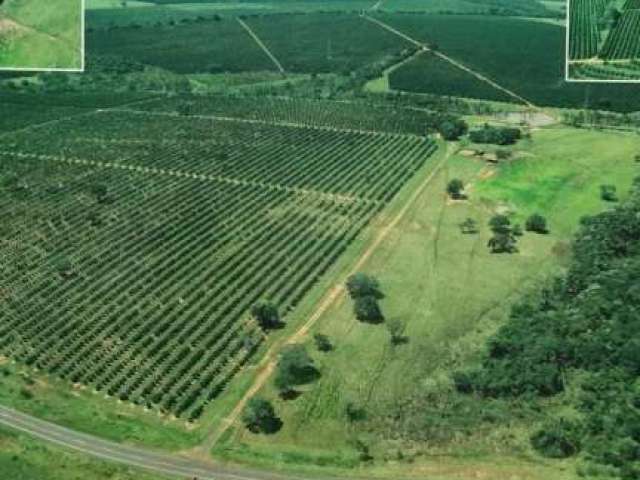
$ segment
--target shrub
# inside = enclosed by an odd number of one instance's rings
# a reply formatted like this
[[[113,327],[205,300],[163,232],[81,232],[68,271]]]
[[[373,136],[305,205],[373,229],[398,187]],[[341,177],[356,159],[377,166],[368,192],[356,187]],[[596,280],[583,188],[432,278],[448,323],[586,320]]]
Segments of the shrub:
[[[538,452],[547,457],[554,458],[567,458],[579,452],[580,448],[580,443],[576,425],[563,418],[559,418],[548,422],[539,429],[531,438],[531,444]]]
[[[254,433],[266,433],[268,434],[277,432],[282,427],[282,421],[278,418],[272,405],[269,401],[259,397],[252,397],[249,401],[243,413],[242,419],[247,429]]]
[[[278,328],[281,324],[279,313],[276,307],[272,302],[262,301],[254,305],[251,310],[251,313],[253,317],[263,330],[268,330]]]
[[[464,184],[462,180],[456,178],[451,180],[447,185],[447,192],[452,199],[459,199],[464,197],[463,191],[464,189]]]
[[[333,346],[328,336],[323,334],[317,333],[313,336],[316,347],[319,351],[326,352],[333,350]]]
[[[525,230],[537,233],[544,234],[548,234],[547,222],[544,216],[537,214],[533,214],[527,218],[525,225]]]
[[[601,195],[601,199],[605,201],[614,202],[618,201],[617,192],[617,188],[613,185],[601,185],[600,187]]]
[[[356,318],[360,321],[370,323],[380,323],[385,320],[375,296],[362,296],[356,298],[354,304],[354,311]]]

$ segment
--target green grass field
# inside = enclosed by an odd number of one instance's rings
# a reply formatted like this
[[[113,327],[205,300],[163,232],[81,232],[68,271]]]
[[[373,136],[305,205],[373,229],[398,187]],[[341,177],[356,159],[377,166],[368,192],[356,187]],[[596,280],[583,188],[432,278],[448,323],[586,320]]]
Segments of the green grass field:
[[[160,480],[160,477],[150,475],[144,472],[91,459],[78,453],[71,453],[63,449],[54,447],[8,430],[0,428],[0,473],[4,479],[35,480],[77,480],[98,479],[121,480]]]
[[[285,425],[276,435],[258,436],[238,428],[214,450],[220,456],[274,467],[347,469],[359,466],[357,441],[366,443],[375,459],[370,472],[420,472],[432,478],[464,478],[471,471],[485,478],[572,479],[572,463],[544,461],[531,450],[526,436],[540,418],[539,413],[521,409],[519,403],[468,403],[452,390],[450,372],[474,361],[485,340],[505,319],[511,302],[523,293],[537,288],[567,261],[567,248],[581,216],[600,211],[607,206],[599,199],[599,184],[612,183],[624,192],[639,169],[632,159],[639,146],[633,135],[582,131],[560,127],[536,131],[532,138],[514,147],[515,159],[496,168],[481,160],[453,154],[363,269],[378,278],[386,297],[381,303],[387,318],[403,322],[408,343],[392,347],[386,327],[358,323],[353,317],[351,301],[344,296],[320,318],[315,331],[328,335],[336,345],[332,353],[312,353],[323,375],[317,383],[304,388],[298,399],[280,400],[271,385],[262,394],[272,399]],[[489,234],[486,222],[495,211],[510,211],[517,222],[534,212],[542,212],[549,219],[551,235],[525,234],[520,243],[520,252],[513,255],[490,255],[486,246]],[[466,182],[470,200],[452,203],[444,193],[446,182],[455,176]],[[469,216],[479,221],[480,235],[462,235],[457,225]],[[349,423],[344,411],[348,402],[365,409],[366,420]],[[393,212],[389,212],[372,227],[382,228]]]
[[[6,0],[0,8],[0,68],[63,69],[79,69],[83,67],[82,28],[82,0],[53,0],[46,2],[30,0]]]

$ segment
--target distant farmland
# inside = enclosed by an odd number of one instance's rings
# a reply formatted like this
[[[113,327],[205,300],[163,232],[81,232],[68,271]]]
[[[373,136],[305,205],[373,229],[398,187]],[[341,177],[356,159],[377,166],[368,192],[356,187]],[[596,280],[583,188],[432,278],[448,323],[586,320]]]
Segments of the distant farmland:
[[[250,318],[249,309],[261,297],[275,302],[285,317],[369,222],[433,153],[435,144],[423,137],[287,126],[149,112],[120,110],[91,112],[4,138],[0,165],[3,245],[0,346],[2,353],[68,381],[87,385],[119,398],[195,421],[262,342],[263,334]]]
[[[557,25],[534,21],[509,18],[453,15],[378,15],[387,23],[422,42],[435,45],[439,50],[492,79],[538,105],[577,108],[588,107],[626,112],[640,110],[640,90],[632,85],[588,85],[565,82],[566,56],[564,28]],[[391,88],[415,92],[442,94],[446,91],[456,92],[457,96],[494,100],[496,94],[483,91],[477,84],[466,79],[456,80],[457,75],[450,78],[444,77],[433,68],[433,64],[418,57],[390,75]],[[507,37],[509,48],[504,48]]]

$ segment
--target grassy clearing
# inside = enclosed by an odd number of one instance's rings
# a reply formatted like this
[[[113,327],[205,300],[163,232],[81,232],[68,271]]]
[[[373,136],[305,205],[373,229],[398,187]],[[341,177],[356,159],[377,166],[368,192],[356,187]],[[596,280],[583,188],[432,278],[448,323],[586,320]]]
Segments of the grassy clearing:
[[[449,373],[474,360],[485,338],[503,322],[511,301],[546,279],[566,261],[567,244],[581,216],[604,209],[597,190],[602,182],[613,183],[624,192],[638,168],[633,159],[639,144],[632,136],[558,128],[534,132],[533,140],[518,145],[521,157],[498,168],[486,165],[483,161],[455,155],[450,160],[364,269],[378,278],[387,297],[381,303],[387,318],[403,322],[408,343],[392,347],[386,327],[361,324],[353,319],[351,301],[344,297],[321,318],[315,330],[329,336],[336,344],[334,353],[320,354],[310,345],[323,377],[295,400],[281,401],[270,385],[262,394],[273,399],[285,427],[273,436],[256,436],[238,428],[232,432],[215,449],[216,455],[272,467],[340,470],[361,466],[357,442],[367,444],[376,460],[366,473],[429,474],[429,478],[469,478],[470,474],[492,478],[573,478],[571,462],[546,462],[535,455],[528,446],[528,432],[538,413],[522,410],[520,405],[493,403],[478,407],[463,401],[452,391]],[[486,247],[489,232],[485,225],[493,212],[500,209],[507,198],[517,209],[516,219],[534,211],[542,211],[550,221],[551,235],[526,234],[520,241],[520,252],[512,256],[491,255]],[[460,177],[468,184],[469,201],[451,202],[443,193],[448,179]],[[477,220],[482,230],[479,235],[462,236],[457,225],[468,216]],[[367,417],[363,422],[349,422],[344,410],[349,402],[365,410]],[[606,156],[601,154],[605,146],[615,146]],[[540,188],[545,195],[527,194]]]
[[[155,476],[128,468],[94,460],[79,454],[45,444],[22,435],[0,428],[0,473],[4,479],[35,480],[75,480],[98,479],[125,480],[160,480],[161,477]]]
[[[13,22],[14,27],[5,29],[4,37],[0,38],[0,67],[23,68],[63,68],[76,69],[81,67],[82,63],[81,41],[82,37],[81,22],[83,13],[81,0],[59,0],[44,2],[29,0],[8,0],[4,6],[0,8],[0,22]]]

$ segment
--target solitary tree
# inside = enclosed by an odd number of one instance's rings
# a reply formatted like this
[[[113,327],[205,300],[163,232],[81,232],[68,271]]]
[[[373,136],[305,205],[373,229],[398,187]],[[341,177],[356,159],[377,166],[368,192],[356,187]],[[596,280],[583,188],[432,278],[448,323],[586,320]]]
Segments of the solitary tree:
[[[489,222],[489,225],[493,233],[500,234],[511,233],[511,223],[509,219],[506,215],[498,214],[492,217]]]
[[[280,317],[277,308],[272,302],[262,301],[254,305],[251,310],[251,313],[253,317],[264,331],[277,328],[281,325]]]
[[[447,186],[447,192],[452,199],[459,199],[464,197],[463,190],[464,192],[464,184],[461,180],[456,178],[450,181]]]
[[[302,385],[313,381],[318,378],[319,372],[310,356],[303,345],[296,344],[291,346],[284,351],[279,359],[274,380],[276,387],[284,394],[291,392],[295,386]]]
[[[601,188],[601,196],[602,200],[611,202],[615,202],[618,201],[617,192],[617,188],[613,185],[601,185],[600,190]]]
[[[517,251],[517,243],[516,238],[513,234],[509,232],[510,233],[495,233],[493,237],[488,241],[488,246],[491,250],[492,253],[513,253]]]
[[[354,302],[354,310],[356,318],[360,321],[370,323],[380,323],[385,320],[376,297],[368,295],[364,296],[357,297]]]
[[[322,352],[327,352],[333,350],[333,346],[328,336],[320,333],[316,333],[313,337],[317,349]]]
[[[544,216],[536,213],[528,217],[525,224],[525,230],[530,231],[537,233],[544,234],[548,233],[547,222]]]
[[[275,433],[282,427],[282,421],[278,418],[272,405],[269,401],[260,397],[254,397],[249,400],[243,414],[242,418],[246,427],[253,433]]]
[[[351,298],[355,299],[359,297],[370,296],[380,299],[384,296],[380,290],[378,281],[374,277],[361,273],[356,273],[348,278],[346,284],[347,290]]]

